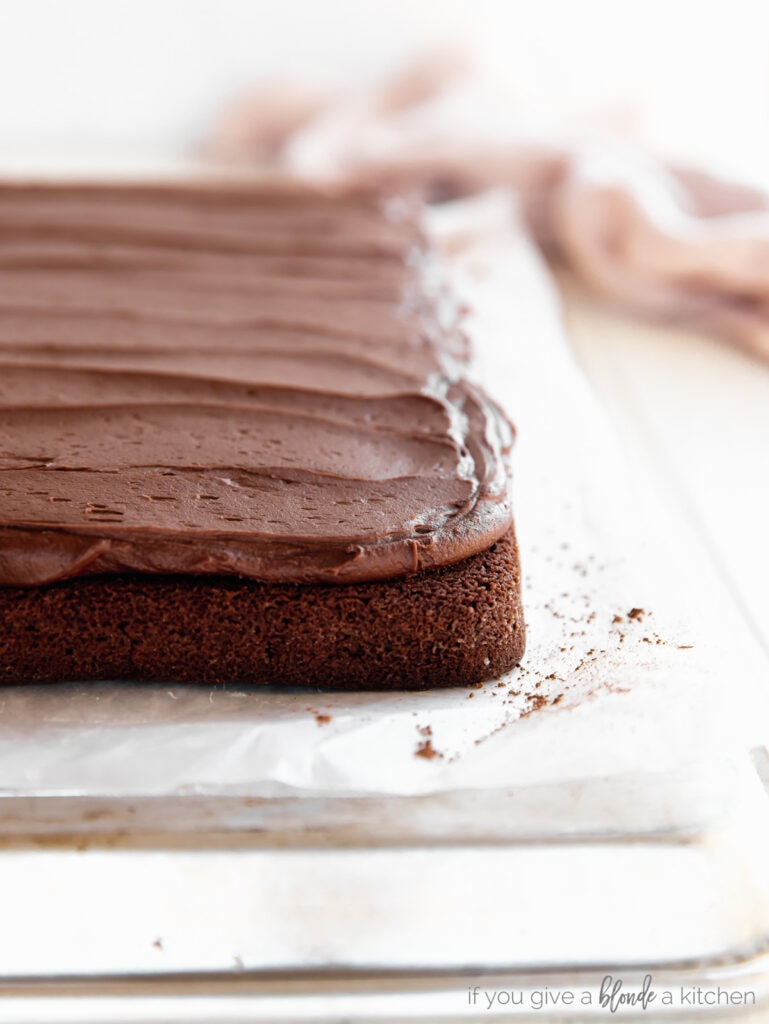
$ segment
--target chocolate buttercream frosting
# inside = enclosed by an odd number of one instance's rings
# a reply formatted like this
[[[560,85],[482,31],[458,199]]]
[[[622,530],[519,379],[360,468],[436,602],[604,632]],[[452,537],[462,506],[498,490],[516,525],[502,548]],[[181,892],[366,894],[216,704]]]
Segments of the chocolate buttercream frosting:
[[[406,200],[261,187],[125,185],[3,185],[0,197],[0,585],[41,585],[75,576],[103,573],[223,574],[275,582],[355,582],[389,579],[464,559],[490,547],[511,525],[508,461],[513,432],[503,414],[467,376],[470,354],[457,301],[444,284],[418,224],[418,211]]]

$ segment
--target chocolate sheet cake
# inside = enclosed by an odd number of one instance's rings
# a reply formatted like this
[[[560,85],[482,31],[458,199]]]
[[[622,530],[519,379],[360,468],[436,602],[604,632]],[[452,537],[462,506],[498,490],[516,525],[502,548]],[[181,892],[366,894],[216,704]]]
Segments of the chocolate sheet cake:
[[[443,283],[409,202],[361,193],[330,195],[294,189],[181,185],[4,185],[0,195],[0,681],[14,682],[125,678],[172,681],[305,684],[341,688],[407,688],[476,683],[517,665],[525,644],[509,489],[510,426],[503,414],[468,377],[469,346],[456,300]]]

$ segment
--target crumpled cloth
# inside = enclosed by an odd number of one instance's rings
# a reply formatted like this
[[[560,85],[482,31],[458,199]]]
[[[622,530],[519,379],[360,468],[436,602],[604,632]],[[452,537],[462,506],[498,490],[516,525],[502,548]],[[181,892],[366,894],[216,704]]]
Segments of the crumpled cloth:
[[[505,87],[492,80],[473,61],[443,53],[424,58],[386,82],[339,93],[294,80],[269,83],[240,98],[222,113],[203,146],[204,155],[221,162],[250,165],[294,179],[324,184],[358,183],[421,189],[433,201],[507,185],[517,192],[525,221],[543,249],[562,260],[594,290],[636,312],[721,334],[759,357],[769,360],[769,190],[736,183],[698,169],[664,163],[628,140],[610,117],[556,123],[523,113]]]

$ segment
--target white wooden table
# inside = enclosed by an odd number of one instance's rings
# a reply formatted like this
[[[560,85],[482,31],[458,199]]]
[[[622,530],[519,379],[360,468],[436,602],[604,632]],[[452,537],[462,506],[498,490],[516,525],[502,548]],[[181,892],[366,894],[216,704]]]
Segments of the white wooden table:
[[[626,443],[646,462],[668,494],[681,506],[692,529],[698,536],[769,659],[769,401],[769,368],[720,340],[680,328],[641,322],[616,311],[588,294],[568,275],[559,273],[566,319],[578,357]]]

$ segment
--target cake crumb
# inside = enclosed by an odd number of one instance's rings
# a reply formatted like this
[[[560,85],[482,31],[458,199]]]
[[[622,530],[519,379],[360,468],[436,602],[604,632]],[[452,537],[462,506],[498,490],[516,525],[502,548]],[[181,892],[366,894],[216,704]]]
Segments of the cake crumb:
[[[521,714],[521,718],[527,717],[532,713],[541,709],[549,702],[546,696],[540,693],[529,693],[525,696],[531,703],[529,708]]]
[[[415,752],[415,756],[431,760],[437,757],[442,758],[443,754],[434,748],[431,739],[428,738],[422,743],[418,745]]]
[[[320,712],[311,706],[307,706],[305,710],[314,716],[316,722],[319,726],[327,724],[332,721],[332,716],[328,714]]]

